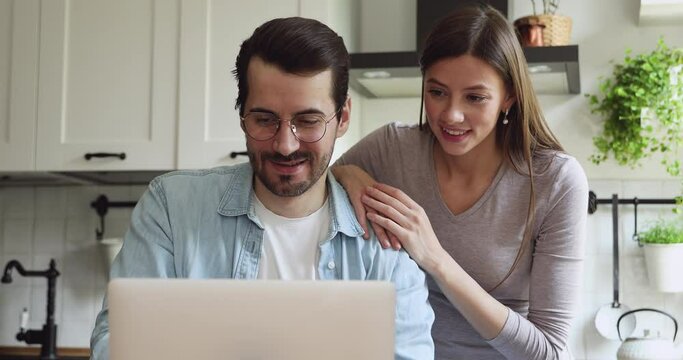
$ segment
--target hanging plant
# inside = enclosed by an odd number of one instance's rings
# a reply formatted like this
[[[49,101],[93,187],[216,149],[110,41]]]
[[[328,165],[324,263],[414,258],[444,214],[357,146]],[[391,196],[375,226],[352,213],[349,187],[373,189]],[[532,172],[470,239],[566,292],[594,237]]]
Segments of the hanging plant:
[[[662,164],[671,176],[680,176],[680,161],[677,157],[679,147],[683,141],[683,67],[683,49],[670,49],[660,37],[656,49],[649,53],[631,56],[631,51],[627,49],[624,63],[615,66],[612,76],[599,82],[599,95],[588,95],[592,113],[601,115],[604,120],[604,126],[601,134],[592,139],[597,151],[590,159],[593,163],[600,164],[613,155],[618,164],[634,167],[643,159],[657,153],[663,154]]]

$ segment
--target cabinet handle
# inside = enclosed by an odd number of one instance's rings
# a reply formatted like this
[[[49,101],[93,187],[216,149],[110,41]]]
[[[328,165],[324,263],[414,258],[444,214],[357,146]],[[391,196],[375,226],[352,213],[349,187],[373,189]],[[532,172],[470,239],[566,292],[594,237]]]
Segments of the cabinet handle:
[[[238,156],[248,156],[248,152],[246,151],[237,152],[233,151],[234,152],[231,152],[229,156],[233,159],[237,157]]]
[[[105,153],[99,152],[97,153],[86,153],[84,156],[85,159],[89,161],[93,158],[102,158],[117,157],[121,160],[125,160],[126,158],[126,154],[125,152],[119,153]]]

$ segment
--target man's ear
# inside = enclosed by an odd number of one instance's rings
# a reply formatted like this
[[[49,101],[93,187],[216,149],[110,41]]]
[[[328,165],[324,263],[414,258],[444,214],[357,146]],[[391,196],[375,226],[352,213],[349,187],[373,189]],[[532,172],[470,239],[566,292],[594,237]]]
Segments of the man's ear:
[[[351,107],[352,105],[350,96],[347,95],[347,97],[342,108],[341,115],[338,122],[337,127],[337,132],[336,137],[339,138],[345,134],[348,129],[350,121]]]

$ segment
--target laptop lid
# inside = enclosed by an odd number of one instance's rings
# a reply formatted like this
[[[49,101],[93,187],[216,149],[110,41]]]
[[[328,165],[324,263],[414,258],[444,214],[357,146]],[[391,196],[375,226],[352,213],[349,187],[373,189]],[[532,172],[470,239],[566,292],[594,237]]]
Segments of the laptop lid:
[[[394,333],[395,291],[392,283],[375,281],[280,281],[209,279],[203,280],[173,279],[141,279],[119,278],[111,281],[108,290],[110,333],[110,360],[188,359],[197,360],[226,359],[374,359],[394,359]]]

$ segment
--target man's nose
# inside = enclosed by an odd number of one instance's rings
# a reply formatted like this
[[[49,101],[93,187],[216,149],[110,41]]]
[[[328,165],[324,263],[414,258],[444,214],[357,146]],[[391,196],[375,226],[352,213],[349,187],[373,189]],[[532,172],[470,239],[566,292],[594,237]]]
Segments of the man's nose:
[[[295,129],[293,129],[291,123],[288,121],[282,121],[273,141],[273,150],[281,154],[286,156],[298,150],[300,146],[300,142],[299,141],[294,134]]]

